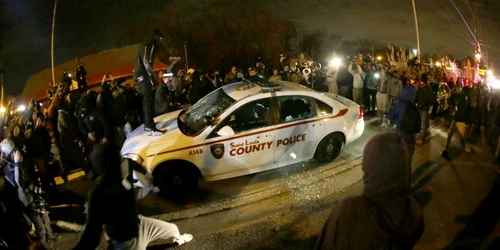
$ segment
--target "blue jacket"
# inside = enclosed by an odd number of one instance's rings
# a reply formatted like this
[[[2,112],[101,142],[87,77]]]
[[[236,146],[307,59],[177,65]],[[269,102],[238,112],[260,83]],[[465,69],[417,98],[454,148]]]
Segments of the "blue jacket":
[[[403,118],[404,113],[406,108],[407,101],[415,101],[417,90],[413,85],[407,84],[402,90],[398,98],[398,100],[394,106],[390,111],[388,115],[388,119],[390,120],[392,124],[396,124],[396,133],[403,134],[400,128],[400,123]],[[407,143],[411,143],[415,141],[415,135],[408,135]]]

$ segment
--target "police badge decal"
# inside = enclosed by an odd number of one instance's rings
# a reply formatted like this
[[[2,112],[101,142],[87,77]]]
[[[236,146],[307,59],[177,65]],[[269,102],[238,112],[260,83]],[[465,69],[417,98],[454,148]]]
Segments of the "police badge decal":
[[[224,154],[224,144],[214,144],[216,145],[211,145],[211,147],[210,147],[212,155],[217,159],[221,159]]]

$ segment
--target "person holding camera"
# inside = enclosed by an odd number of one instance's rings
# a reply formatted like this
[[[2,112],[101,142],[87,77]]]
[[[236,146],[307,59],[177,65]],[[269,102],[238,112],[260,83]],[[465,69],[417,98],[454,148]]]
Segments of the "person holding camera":
[[[158,116],[166,113],[173,110],[177,107],[177,99],[175,95],[176,91],[176,88],[178,88],[177,78],[173,75],[172,69],[176,63],[181,59],[177,57],[169,66],[166,72],[161,74],[161,82],[155,92],[154,97],[154,105],[155,115]]]

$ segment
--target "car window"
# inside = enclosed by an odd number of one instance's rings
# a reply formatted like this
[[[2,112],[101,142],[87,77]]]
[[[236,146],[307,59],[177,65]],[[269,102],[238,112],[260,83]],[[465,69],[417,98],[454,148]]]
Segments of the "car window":
[[[326,115],[333,114],[333,108],[327,104],[323,102],[316,99],[315,101],[316,101],[318,113],[320,115]]]
[[[217,131],[227,125],[231,127],[235,133],[235,134],[272,125],[271,112],[271,98],[262,99],[250,102],[240,107],[234,111],[220,123],[215,131]],[[209,137],[214,137],[218,135],[214,134]]]
[[[316,116],[316,112],[314,104],[314,99],[310,97],[304,96],[286,96],[282,97],[278,97],[279,111],[280,111],[279,122],[282,123],[286,123],[311,118]]]

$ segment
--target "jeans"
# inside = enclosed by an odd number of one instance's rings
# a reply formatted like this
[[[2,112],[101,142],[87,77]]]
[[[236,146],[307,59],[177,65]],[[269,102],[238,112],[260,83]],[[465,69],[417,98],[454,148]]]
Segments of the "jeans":
[[[466,152],[470,152],[470,148],[466,145],[464,134],[465,135],[466,126],[466,122],[459,122],[453,121],[451,125],[449,130],[445,147],[446,152],[449,148],[451,141],[452,138],[455,133],[458,133],[460,142],[461,144],[464,148]]]
[[[377,110],[377,117],[379,122],[382,122],[384,118],[387,113],[388,107],[388,98],[386,93],[377,92],[379,93],[376,94]]]
[[[121,242],[110,239],[108,241],[108,250],[146,250],[149,243],[158,240],[166,240],[170,243],[174,243],[181,240],[181,236],[179,232],[178,227],[174,224],[170,223],[160,220],[150,218],[139,215],[139,232],[138,237],[131,240],[125,242]]]
[[[421,140],[425,140],[426,136],[427,133],[428,135],[429,129],[429,111],[420,111],[421,123],[421,130],[418,136],[419,139]]]
[[[42,214],[35,212],[37,214],[33,216],[33,223],[34,223],[41,242],[44,247],[49,246],[49,241],[53,241],[52,227],[51,229],[50,219],[46,210],[45,213]]]
[[[378,91],[375,89],[367,89],[368,96],[367,99],[369,111],[375,111],[375,109],[377,102],[377,98],[376,98]]]
[[[152,81],[149,77],[144,77],[144,79],[142,79],[137,83],[139,90],[139,92],[142,97],[143,120],[146,128],[154,129],[155,128],[154,123],[154,94],[153,90]]]
[[[353,88],[353,101],[357,103],[358,105],[363,106],[363,88]]]

